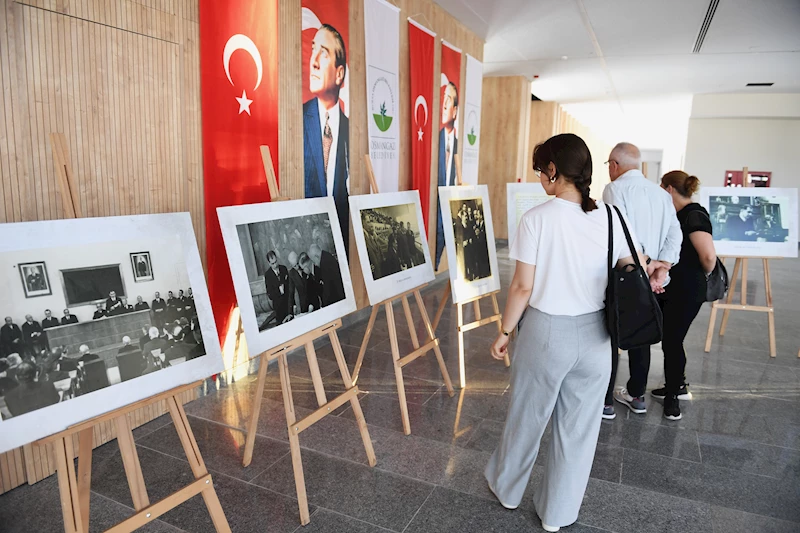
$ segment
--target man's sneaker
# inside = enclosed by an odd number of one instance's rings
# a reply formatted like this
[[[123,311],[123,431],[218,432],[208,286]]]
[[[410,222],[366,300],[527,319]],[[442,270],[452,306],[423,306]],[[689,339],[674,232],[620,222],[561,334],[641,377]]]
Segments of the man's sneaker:
[[[664,397],[664,417],[669,420],[680,420],[682,416],[680,409],[678,396],[672,394]]]
[[[630,396],[626,388],[623,388],[614,392],[614,399],[619,402],[625,405],[634,413],[639,414],[643,414],[647,412],[645,402],[644,396],[634,397]]]
[[[684,384],[678,391],[677,398],[680,400],[692,400],[692,393],[688,389],[688,384]],[[660,399],[664,399],[667,395],[667,390],[666,386],[661,388],[655,389],[651,391],[651,395],[656,398]]]
[[[611,420],[615,419],[616,416],[613,405],[605,405],[603,409],[602,418],[604,419]]]

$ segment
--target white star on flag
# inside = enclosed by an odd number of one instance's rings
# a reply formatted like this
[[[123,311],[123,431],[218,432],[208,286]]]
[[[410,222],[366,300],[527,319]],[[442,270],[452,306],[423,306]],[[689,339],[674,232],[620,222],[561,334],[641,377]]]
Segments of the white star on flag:
[[[239,105],[239,115],[244,112],[248,112],[246,113],[251,116],[251,113],[249,107],[253,100],[247,98],[246,91],[243,90],[242,98],[237,97],[235,98]]]
[[[423,130],[420,128],[418,131],[418,141],[422,141],[423,139]]]

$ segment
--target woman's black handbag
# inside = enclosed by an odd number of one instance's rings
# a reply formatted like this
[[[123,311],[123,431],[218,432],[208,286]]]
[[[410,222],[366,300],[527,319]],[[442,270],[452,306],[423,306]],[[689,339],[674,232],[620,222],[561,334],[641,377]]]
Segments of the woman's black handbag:
[[[609,279],[606,294],[606,309],[607,325],[615,348],[627,350],[653,345],[661,341],[663,333],[663,320],[662,313],[645,271],[642,267],[628,229],[618,208],[614,207],[617,213],[635,263],[621,268],[616,268],[613,263],[613,216],[610,208],[606,204],[609,231],[608,246],[608,263]]]
[[[729,285],[729,280],[728,273],[722,261],[717,257],[714,269],[708,276],[706,279],[706,293],[705,302],[713,302],[722,299],[728,291]]]

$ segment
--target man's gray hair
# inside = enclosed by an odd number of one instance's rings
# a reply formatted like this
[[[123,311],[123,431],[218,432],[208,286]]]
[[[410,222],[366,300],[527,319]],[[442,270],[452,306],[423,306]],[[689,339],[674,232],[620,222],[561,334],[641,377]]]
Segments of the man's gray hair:
[[[610,155],[610,159],[616,161],[620,167],[629,169],[634,168],[639,168],[641,164],[641,153],[637,146],[626,142],[621,142],[614,147]]]

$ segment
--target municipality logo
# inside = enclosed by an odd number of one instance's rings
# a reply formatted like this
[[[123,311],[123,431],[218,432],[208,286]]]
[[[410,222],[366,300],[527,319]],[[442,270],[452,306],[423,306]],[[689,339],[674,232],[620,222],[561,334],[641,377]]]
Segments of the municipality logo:
[[[473,109],[469,114],[467,118],[467,128],[468,130],[467,139],[470,146],[474,146],[477,140],[478,136],[476,131],[477,123],[477,117],[476,113]]]
[[[387,132],[391,127],[396,110],[394,98],[389,81],[382,76],[377,78],[372,87],[370,108],[374,122],[381,132]]]

